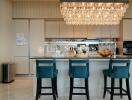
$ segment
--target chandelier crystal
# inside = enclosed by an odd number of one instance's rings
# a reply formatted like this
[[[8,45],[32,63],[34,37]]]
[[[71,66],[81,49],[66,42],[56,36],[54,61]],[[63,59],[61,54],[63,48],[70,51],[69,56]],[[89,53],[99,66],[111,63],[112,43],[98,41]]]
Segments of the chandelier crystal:
[[[60,5],[60,9],[64,19],[66,22],[66,24],[79,25],[116,25],[120,23],[120,21],[124,15],[125,12],[129,5],[127,0],[119,0],[115,2],[114,1],[116,0],[103,0],[101,3],[101,0],[94,0],[94,2],[91,1],[93,0],[82,0],[84,2],[81,2],[81,0],[62,0]],[[110,2],[107,2],[108,1]]]

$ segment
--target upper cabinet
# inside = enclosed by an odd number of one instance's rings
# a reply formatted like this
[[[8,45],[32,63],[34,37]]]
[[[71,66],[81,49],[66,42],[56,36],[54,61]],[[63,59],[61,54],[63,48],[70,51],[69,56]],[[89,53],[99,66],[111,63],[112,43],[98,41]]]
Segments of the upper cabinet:
[[[131,28],[132,24],[132,19],[124,19],[123,22],[123,40],[126,41],[132,41],[132,26]]]
[[[88,38],[118,38],[119,30],[119,26],[117,25],[89,25],[88,28]]]
[[[88,27],[88,37],[87,38],[91,39],[92,38],[96,38],[100,37],[100,30],[99,26],[93,25],[88,25],[87,29]]]
[[[87,26],[86,26],[80,25],[82,26],[74,26],[74,38],[87,38]]]
[[[45,21],[45,38],[86,38],[87,36],[87,26],[78,26],[68,25],[63,21],[56,21],[52,20],[54,21]]]
[[[49,21],[45,21],[45,38],[87,38],[91,39],[100,38],[118,38],[119,30],[119,26],[117,25],[67,25],[64,21],[60,20],[56,21],[58,20],[53,21],[55,20],[51,20]]]
[[[64,21],[60,21],[60,31],[59,38],[73,38],[74,34],[73,36],[73,26],[71,25],[67,25]]]
[[[45,21],[45,38],[58,38],[59,36],[59,21]]]
[[[109,27],[111,27],[110,31],[110,35],[112,35],[109,37],[114,38],[119,38],[119,25],[112,25]]]
[[[69,25],[65,25],[67,24],[63,21],[58,21],[55,20],[51,21],[45,21],[45,38],[73,38],[73,26]]]

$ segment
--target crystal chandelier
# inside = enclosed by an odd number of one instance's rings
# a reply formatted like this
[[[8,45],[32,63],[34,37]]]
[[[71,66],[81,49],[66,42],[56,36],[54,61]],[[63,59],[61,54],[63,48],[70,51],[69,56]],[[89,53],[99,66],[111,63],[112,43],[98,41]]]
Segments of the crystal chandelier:
[[[129,1],[127,0],[61,0],[60,5],[60,7],[61,13],[63,17],[66,22],[66,24],[79,25],[116,25],[120,23],[120,21],[124,15],[125,12],[129,5]]]

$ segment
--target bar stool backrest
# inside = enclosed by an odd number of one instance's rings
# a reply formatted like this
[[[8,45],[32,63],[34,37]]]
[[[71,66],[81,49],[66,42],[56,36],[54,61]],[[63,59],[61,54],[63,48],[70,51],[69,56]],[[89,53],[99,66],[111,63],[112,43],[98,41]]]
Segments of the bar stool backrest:
[[[54,72],[56,68],[56,65],[55,60],[51,59],[44,59],[42,60],[36,60],[36,77],[39,78],[52,78],[54,76]]]
[[[84,77],[82,76],[86,77],[87,76],[88,78],[89,74],[89,60],[83,59],[70,59],[69,62],[69,71],[73,73],[74,76],[77,76]]]
[[[115,76],[113,77],[122,78],[128,78],[129,76],[129,70],[130,64],[130,60],[126,60],[122,59],[123,60],[119,59],[111,59],[109,65],[109,73],[113,73],[111,75]]]

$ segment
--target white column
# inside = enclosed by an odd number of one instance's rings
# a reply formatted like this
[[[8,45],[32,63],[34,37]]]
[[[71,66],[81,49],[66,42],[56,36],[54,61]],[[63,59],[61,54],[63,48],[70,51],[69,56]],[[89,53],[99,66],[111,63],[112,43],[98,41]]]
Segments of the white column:
[[[11,39],[11,27],[12,11],[12,4],[11,0],[0,0],[0,66],[2,62],[7,62],[11,60],[11,53],[12,55],[11,48],[11,42],[12,44]],[[0,82],[1,80],[1,65],[0,67]]]

